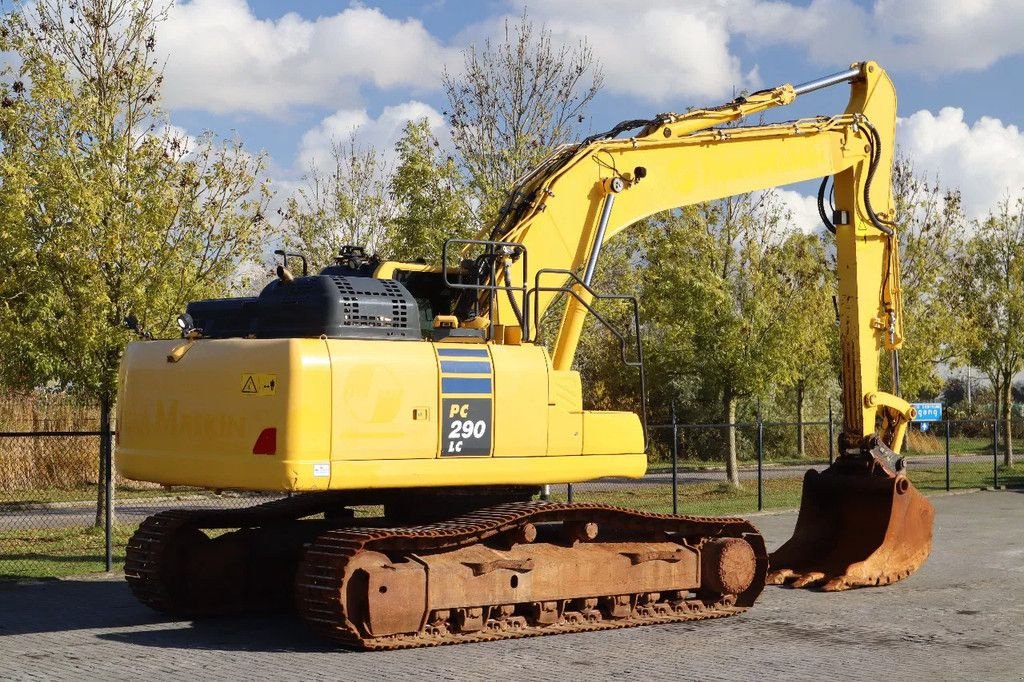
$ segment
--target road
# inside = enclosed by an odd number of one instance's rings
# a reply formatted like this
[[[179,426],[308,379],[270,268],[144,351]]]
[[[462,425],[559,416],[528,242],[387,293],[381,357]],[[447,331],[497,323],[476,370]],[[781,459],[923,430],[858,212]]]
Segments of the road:
[[[351,653],[318,641],[293,616],[238,617],[193,621],[163,617],[135,603],[122,579],[81,579],[0,586],[0,679],[16,680],[148,679],[259,680],[417,680],[636,679],[765,680],[1021,680],[1024,666],[1024,533],[1024,494],[1012,490],[932,497],[937,511],[933,556],[913,577],[892,586],[832,594],[769,587],[750,613],[724,620],[384,653]],[[792,532],[794,513],[758,515],[753,518],[773,548]]]
[[[16,504],[0,505],[0,531],[26,529],[70,528],[91,525],[95,519],[95,501],[20,505]],[[116,500],[115,515],[119,523],[136,524],[153,514],[167,509],[194,508],[243,507],[253,505],[279,497],[258,495],[234,496],[211,496],[190,495],[179,497],[141,498]]]

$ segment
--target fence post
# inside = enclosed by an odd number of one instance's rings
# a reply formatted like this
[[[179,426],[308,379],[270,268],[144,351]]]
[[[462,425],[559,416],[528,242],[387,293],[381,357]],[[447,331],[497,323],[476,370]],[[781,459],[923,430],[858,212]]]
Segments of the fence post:
[[[764,426],[762,417],[760,401],[758,401],[757,416],[757,488],[758,502],[757,507],[758,511],[763,511],[763,484]]]
[[[998,427],[999,421],[999,407],[997,402],[992,432],[993,436],[993,444],[992,448],[993,458],[993,488],[998,488],[998,435],[999,431]]]
[[[569,483],[567,485],[567,502],[572,503],[573,501],[573,484]]]
[[[828,400],[828,431],[829,453],[829,465],[833,464],[834,458],[834,446],[835,448],[833,405],[831,396]]]
[[[945,425],[945,488],[947,492],[950,491],[950,422],[948,418],[944,419]]]
[[[674,515],[678,514],[678,425],[677,414],[674,407],[674,402],[670,406],[672,425],[672,512]]]
[[[105,544],[105,569],[108,573],[113,570],[113,541],[112,534],[113,512],[113,496],[114,492],[113,477],[113,453],[110,423],[111,401],[109,397],[102,397],[101,402],[101,456],[103,463],[105,498],[105,520],[104,524]]]

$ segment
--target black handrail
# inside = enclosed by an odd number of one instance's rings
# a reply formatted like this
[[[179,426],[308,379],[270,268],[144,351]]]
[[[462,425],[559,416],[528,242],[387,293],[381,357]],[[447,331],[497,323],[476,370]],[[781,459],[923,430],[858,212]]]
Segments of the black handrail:
[[[481,291],[488,291],[488,307],[489,327],[488,340],[493,340],[494,333],[495,291],[518,292],[522,295],[522,320],[520,320],[524,340],[529,339],[529,329],[527,324],[529,317],[527,277],[527,251],[525,245],[520,243],[492,240],[451,238],[444,241],[442,249],[442,275],[444,285],[452,289],[461,289]],[[510,256],[522,266],[522,284],[518,286],[510,284],[498,285],[497,258],[490,258],[490,276],[487,284],[477,282],[467,283],[462,281],[454,282],[449,279],[448,257],[450,245],[474,245],[487,247],[484,254],[490,256]],[[511,282],[506,269],[504,273],[507,282]],[[461,280],[462,271],[460,266],[459,275]],[[504,250],[503,254],[499,249]]]
[[[550,293],[566,293],[576,300],[607,329],[619,340],[621,360],[625,365],[638,368],[640,377],[641,417],[644,436],[645,452],[649,444],[647,421],[647,394],[640,325],[639,306],[637,297],[617,294],[598,294],[573,271],[564,269],[541,269],[535,273],[535,286],[528,291],[527,300],[531,294],[536,298],[541,292]],[[593,300],[615,300],[626,301],[631,304],[636,345],[636,360],[629,360],[626,348],[629,343],[625,336],[610,322],[598,313],[590,302],[586,300],[579,294],[577,287],[587,292]],[[563,285],[556,287],[540,287],[540,278],[545,275],[563,275]],[[540,325],[539,317],[540,307],[538,302],[533,308],[534,316],[534,327],[539,333]],[[569,283],[565,283],[565,279],[573,280]]]

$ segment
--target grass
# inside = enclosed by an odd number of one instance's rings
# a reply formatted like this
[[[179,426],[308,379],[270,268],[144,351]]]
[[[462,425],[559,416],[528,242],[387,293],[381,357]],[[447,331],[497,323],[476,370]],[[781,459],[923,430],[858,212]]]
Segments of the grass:
[[[678,510],[680,514],[711,516],[749,513],[757,508],[757,482],[748,481],[740,488],[734,488],[725,483],[714,482],[680,485],[678,493]],[[670,485],[645,485],[634,488],[591,489],[585,484],[574,486],[574,501],[600,503],[657,513],[672,513],[672,493]],[[763,493],[766,508],[794,508],[799,505],[801,485],[801,478],[780,478],[776,479],[765,479]],[[553,495],[552,500],[565,501],[565,495]]]
[[[932,457],[943,458],[945,454],[944,437],[940,434],[936,436],[929,434],[922,438],[914,438],[904,450],[903,454],[914,457]],[[991,455],[992,437],[955,437],[950,439],[950,456],[975,455]],[[718,459],[679,458],[678,467],[680,471],[724,470],[724,464]],[[808,465],[827,460],[827,450],[825,457],[773,456],[766,458],[765,465],[772,466],[793,466]],[[671,471],[671,462],[658,460],[650,463],[648,469],[649,473],[663,473]],[[740,467],[756,467],[756,459],[740,458],[739,463]],[[1024,456],[1024,449],[1015,447],[1015,455]]]
[[[105,570],[105,551],[104,532],[102,528],[71,528],[0,531],[0,579],[52,578],[100,572]],[[113,557],[115,570],[122,570],[124,562],[124,548],[136,525],[118,525],[114,527]]]
[[[707,482],[680,485],[678,493],[678,508],[680,514],[713,515],[747,514],[757,510],[757,481],[746,480],[739,489],[720,482]],[[638,485],[632,489],[626,483],[619,489],[594,489],[588,484],[574,485],[574,501],[600,503],[659,513],[671,513],[671,485]],[[763,485],[763,509],[793,509],[799,507],[802,488],[802,477],[764,478]],[[993,486],[991,463],[959,463],[950,468],[950,489],[977,489]],[[911,469],[909,476],[915,487],[927,494],[945,490],[945,469],[941,466]],[[1024,465],[1013,468],[999,466],[999,484],[1013,487],[1024,486]],[[564,495],[552,497],[560,502],[565,500]]]
[[[990,462],[984,463],[954,463],[950,469],[950,489],[965,489],[989,487],[993,485],[993,468]],[[909,473],[909,477],[916,487],[926,492],[945,489],[945,466],[924,468],[912,468]],[[1024,464],[1013,467],[1006,467],[1000,464],[998,468],[999,485],[1005,485],[1013,487],[1024,486]]]

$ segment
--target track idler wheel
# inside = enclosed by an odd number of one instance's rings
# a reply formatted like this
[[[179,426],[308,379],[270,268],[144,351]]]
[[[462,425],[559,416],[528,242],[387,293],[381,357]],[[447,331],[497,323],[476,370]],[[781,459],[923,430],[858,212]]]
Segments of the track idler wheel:
[[[876,447],[858,456],[843,457],[822,473],[811,469],[805,474],[799,515],[793,536],[770,556],[769,584],[788,584],[794,587],[819,587],[826,591],[890,584],[907,577],[923,564],[930,553],[934,512],[932,505],[911,483],[902,471],[893,470],[879,455],[876,442]]]

